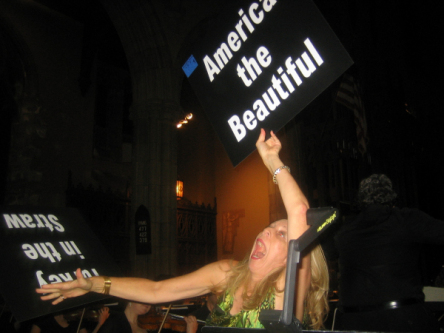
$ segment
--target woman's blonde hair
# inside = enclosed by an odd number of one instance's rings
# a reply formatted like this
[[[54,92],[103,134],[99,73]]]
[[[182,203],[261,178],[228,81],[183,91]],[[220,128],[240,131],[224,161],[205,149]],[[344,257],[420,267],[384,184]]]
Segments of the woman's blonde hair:
[[[317,243],[310,252],[311,260],[311,282],[307,294],[305,302],[304,317],[309,317],[308,324],[313,329],[318,329],[323,328],[323,323],[328,313],[328,302],[327,298],[329,287],[328,274],[328,270],[325,258],[321,246]],[[248,284],[250,280],[251,273],[249,269],[249,254],[245,258],[236,265],[232,264],[230,274],[225,286],[222,288],[234,297],[234,292],[244,285],[242,297],[244,301],[243,306],[243,310],[251,310],[256,308],[272,293],[284,292],[276,287],[279,279],[285,272],[285,266],[277,268],[271,272],[248,292]]]
[[[329,276],[327,263],[321,246],[320,244],[315,244],[310,252],[311,260],[311,280],[305,301],[305,306],[304,313],[309,316],[311,323],[309,323],[311,328],[316,330],[324,327],[323,324],[329,312],[328,298],[329,286]]]

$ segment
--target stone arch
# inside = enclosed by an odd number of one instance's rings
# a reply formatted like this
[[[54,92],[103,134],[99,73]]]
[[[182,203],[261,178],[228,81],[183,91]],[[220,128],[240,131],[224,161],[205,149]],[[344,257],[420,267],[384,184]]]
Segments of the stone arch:
[[[0,98],[1,102],[0,109],[1,124],[0,129],[0,154],[1,158],[0,169],[0,204],[34,204],[38,203],[39,182],[40,172],[31,166],[29,161],[38,159],[38,148],[34,149],[35,135],[41,136],[46,130],[40,119],[40,109],[38,79],[36,67],[31,53],[26,44],[8,21],[2,17],[0,21]],[[26,179],[33,185],[24,193],[18,192],[14,183]],[[13,140],[21,136],[22,140]],[[27,155],[25,159],[19,157]],[[9,165],[13,166],[8,169]]]
[[[38,78],[36,68],[32,54],[26,44],[21,38],[19,34],[15,32],[13,27],[4,19],[0,20],[0,43],[1,47],[0,68],[0,75],[2,75],[2,79],[5,79],[4,75],[8,75],[15,80],[18,86],[14,87],[15,94],[15,98],[20,105],[21,105],[31,102],[38,103],[39,97]]]
[[[153,1],[144,1],[136,0],[128,2],[121,0],[114,0],[112,1],[102,1],[103,6],[107,12],[117,31],[126,55],[134,86],[142,86],[147,89],[143,92],[147,100],[158,99],[176,101],[178,81],[175,71],[169,44],[162,27],[161,21],[154,6]]]
[[[101,2],[115,27],[126,55],[132,83],[133,99],[131,110],[134,129],[132,198],[132,216],[140,205],[146,205],[151,216],[153,237],[151,255],[135,255],[135,241],[132,240],[131,266],[134,275],[153,277],[162,274],[174,275],[176,271],[177,252],[175,183],[177,175],[177,147],[174,121],[180,113],[179,98],[180,94],[178,75],[172,60],[169,44],[152,0],[147,1],[137,0],[132,1],[118,0],[107,1],[103,0]]]

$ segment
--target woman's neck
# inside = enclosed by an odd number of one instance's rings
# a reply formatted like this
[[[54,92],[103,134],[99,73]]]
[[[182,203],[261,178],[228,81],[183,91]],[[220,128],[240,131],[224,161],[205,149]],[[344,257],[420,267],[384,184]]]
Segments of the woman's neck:
[[[253,294],[255,287],[260,283],[261,279],[259,278],[255,278],[252,276],[250,276],[250,277],[245,284],[242,285],[241,288],[240,288],[245,295],[249,297]]]
[[[248,291],[249,291],[253,290],[256,285],[262,281],[265,277],[265,275],[261,274],[257,274],[251,273],[250,277],[248,280]]]

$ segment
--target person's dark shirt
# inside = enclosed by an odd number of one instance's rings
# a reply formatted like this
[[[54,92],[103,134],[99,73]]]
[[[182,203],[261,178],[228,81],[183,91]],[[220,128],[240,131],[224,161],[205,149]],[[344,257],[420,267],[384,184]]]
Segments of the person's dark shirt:
[[[361,212],[355,219],[344,226],[336,236],[336,244],[339,254],[340,288],[339,292],[341,304],[345,306],[353,306],[379,304],[395,300],[416,299],[420,301],[424,299],[424,295],[422,291],[421,275],[419,265],[421,244],[444,244],[444,222],[433,218],[419,210],[391,208],[379,205],[370,205]]]
[[[77,320],[73,321],[69,321],[67,327],[63,327],[59,325],[59,324],[54,317],[55,316],[48,316],[50,317],[43,318],[43,319],[36,322],[35,325],[39,327],[41,331],[41,333],[76,333],[78,330],[78,326],[80,321]]]
[[[196,310],[188,314],[189,315],[195,316],[197,320],[205,321],[210,313],[210,311],[208,308],[207,304],[204,305]]]
[[[99,330],[99,333],[132,333],[131,325],[130,324],[125,314],[126,313],[120,312],[122,313],[118,313],[114,314],[108,318]]]
[[[195,316],[197,320],[201,321],[202,322],[198,322],[198,327],[196,333],[200,333],[205,325],[205,323],[204,323],[211,311],[208,308],[208,306],[206,302],[204,305],[188,314],[188,316]]]

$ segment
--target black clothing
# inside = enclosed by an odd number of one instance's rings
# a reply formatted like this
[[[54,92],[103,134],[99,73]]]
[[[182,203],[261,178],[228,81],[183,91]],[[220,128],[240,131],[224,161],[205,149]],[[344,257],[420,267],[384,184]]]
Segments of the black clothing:
[[[427,307],[426,303],[404,306],[397,309],[372,311],[353,313],[338,313],[338,319],[334,330],[347,330],[373,332],[439,332],[439,325],[436,318]]]
[[[130,324],[125,314],[126,313],[121,312],[119,313],[114,314],[108,318],[99,330],[99,333],[132,333],[131,325]]]
[[[203,306],[192,312],[187,315],[190,315],[195,316],[197,320],[205,321],[210,313],[210,311],[208,308],[207,304],[204,304]]]
[[[210,311],[208,308],[207,304],[206,303],[201,307],[188,314],[188,316],[195,316],[197,320],[205,321],[210,313]],[[205,323],[202,323],[198,322],[198,326],[197,331],[196,333],[200,333],[205,325]]]
[[[35,323],[35,325],[39,327],[41,331],[41,333],[76,333],[78,329],[78,326],[80,321],[70,321],[68,327],[65,328],[59,325],[59,323],[55,320],[54,316],[49,316]],[[83,328],[82,326],[81,329]]]
[[[340,317],[344,325],[339,329],[370,330],[381,330],[380,326],[376,327],[375,317],[381,318],[377,321],[383,324],[382,317],[390,318],[390,331],[405,331],[405,327],[402,322],[406,320],[413,322],[408,331],[413,332],[415,323],[429,320],[429,314],[423,302],[424,298],[421,273],[419,267],[421,244],[444,244],[444,222],[437,220],[418,210],[391,208],[380,205],[369,205],[354,220],[345,225],[335,238],[339,254],[340,288],[339,286],[340,306],[345,310],[352,310]],[[385,309],[388,303],[394,301],[406,305],[396,309]],[[420,307],[420,311],[413,314]],[[360,323],[359,327],[353,326]]]

